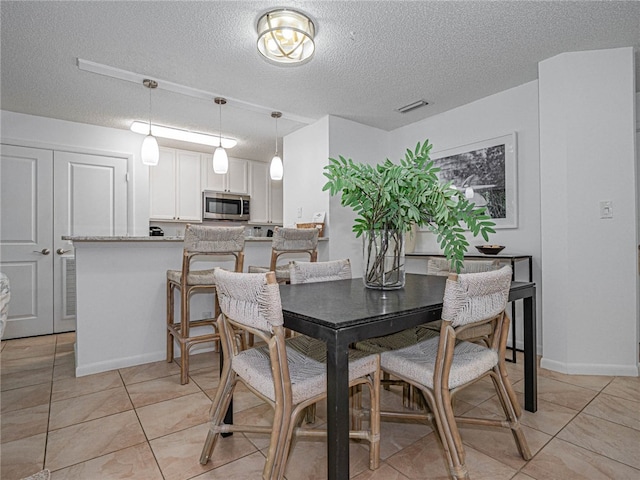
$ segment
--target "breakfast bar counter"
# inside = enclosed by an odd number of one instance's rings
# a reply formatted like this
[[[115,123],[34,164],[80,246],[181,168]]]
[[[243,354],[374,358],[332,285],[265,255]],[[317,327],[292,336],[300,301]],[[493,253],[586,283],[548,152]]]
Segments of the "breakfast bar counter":
[[[86,236],[66,236],[62,239],[72,242],[75,250],[77,319],[76,334],[76,377],[162,360],[166,359],[166,270],[181,268],[183,245],[183,238],[175,236],[139,237],[118,236],[108,237]],[[244,271],[251,265],[269,265],[271,250],[271,237],[246,237]],[[193,319],[204,318],[214,309],[210,295],[202,294],[193,297],[191,308]],[[319,260],[328,260],[328,238],[321,238],[318,245]],[[230,261],[228,267],[221,265],[232,270],[234,264]]]

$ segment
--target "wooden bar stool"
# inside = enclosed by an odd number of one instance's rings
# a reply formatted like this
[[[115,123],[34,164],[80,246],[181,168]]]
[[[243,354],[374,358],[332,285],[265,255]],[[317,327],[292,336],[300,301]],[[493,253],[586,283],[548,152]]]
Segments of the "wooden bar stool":
[[[274,271],[276,275],[276,279],[278,283],[289,283],[290,277],[288,262],[285,264],[277,265],[278,259],[282,256],[290,254],[308,254],[311,262],[317,262],[317,247],[319,232],[318,228],[288,228],[276,227],[273,235],[272,244],[271,262],[269,267],[253,266],[249,266],[248,273],[265,273],[269,271]]]
[[[235,260],[234,272],[242,272],[244,259],[244,227],[213,227],[187,224],[185,228],[182,270],[167,270],[167,362],[172,362],[174,357],[174,341],[179,343],[181,358],[181,385],[189,382],[189,350],[195,344],[214,341],[218,341],[220,337],[216,325],[216,319],[220,311],[215,294],[215,284],[213,274],[213,267],[203,270],[192,270],[192,261],[228,261],[232,256]],[[190,320],[190,298],[193,293],[204,293],[212,293],[214,303],[213,318]],[[180,290],[180,315],[177,322],[175,318],[174,292]],[[196,335],[191,335],[191,327],[210,327],[212,331]]]

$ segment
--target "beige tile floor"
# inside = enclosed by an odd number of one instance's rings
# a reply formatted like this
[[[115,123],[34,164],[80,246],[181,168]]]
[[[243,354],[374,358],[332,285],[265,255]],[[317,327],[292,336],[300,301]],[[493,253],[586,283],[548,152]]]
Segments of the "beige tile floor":
[[[2,342],[0,357],[1,479],[16,480],[46,467],[52,471],[53,480],[134,479],[152,480],[215,479],[235,480],[260,478],[268,442],[267,436],[236,434],[220,442],[211,462],[204,467],[197,462],[207,430],[207,414],[218,380],[217,354],[207,353],[192,356],[190,383],[180,387],[178,365],[159,362],[75,379],[73,357],[74,333]],[[526,463],[518,455],[510,434],[468,426],[461,431],[467,454],[467,462],[472,479],[506,480],[557,479],[640,479],[640,378],[566,375],[539,370],[539,411],[534,414],[525,411],[522,421],[534,458]],[[447,479],[442,454],[432,431],[425,425],[382,421],[381,467],[374,472],[367,470],[367,446],[353,442],[350,447],[352,478],[361,480]],[[323,439],[302,439],[295,443],[286,472],[287,480],[313,480],[326,478],[326,447]],[[500,408],[489,382],[481,382],[462,393],[457,400],[456,411],[494,415]],[[268,424],[271,410],[247,391],[238,391],[235,397],[235,422],[259,421]],[[507,364],[516,391],[522,396],[522,358],[517,365]],[[398,389],[383,393],[383,406],[397,406],[401,400]],[[324,421],[324,407],[318,406],[317,423]]]

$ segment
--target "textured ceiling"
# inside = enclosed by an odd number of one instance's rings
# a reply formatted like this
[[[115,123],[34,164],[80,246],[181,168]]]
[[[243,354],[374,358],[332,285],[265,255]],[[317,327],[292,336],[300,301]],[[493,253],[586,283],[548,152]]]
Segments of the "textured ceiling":
[[[538,62],[563,52],[631,46],[636,48],[637,81],[640,86],[640,2],[444,1],[314,1],[108,2],[104,1],[56,2],[0,1],[1,23],[1,109],[11,111],[126,129],[134,119],[146,120],[149,115],[149,92],[142,85],[80,70],[77,65],[78,58],[141,74],[150,78],[172,82],[262,107],[256,113],[229,102],[222,110],[222,134],[238,138],[238,146],[228,153],[233,156],[266,161],[274,154],[275,123],[268,112],[278,109],[286,114],[278,123],[279,134],[285,134],[304,126],[293,115],[315,120],[330,113],[387,131],[536,79]],[[260,15],[275,6],[287,6],[309,13],[317,26],[315,58],[299,67],[277,67],[263,60],[257,52],[255,26]],[[158,89],[152,93],[152,122],[211,133],[218,133],[218,108],[213,102]],[[431,104],[405,115],[395,109],[423,98]]]

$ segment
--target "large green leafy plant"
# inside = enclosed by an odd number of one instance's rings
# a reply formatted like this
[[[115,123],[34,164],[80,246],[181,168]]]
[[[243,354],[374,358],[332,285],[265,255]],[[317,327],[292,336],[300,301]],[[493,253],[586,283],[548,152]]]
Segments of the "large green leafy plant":
[[[459,272],[463,264],[463,257],[469,245],[464,233],[467,228],[475,236],[481,235],[487,242],[489,233],[495,233],[494,224],[483,208],[479,208],[469,202],[462,193],[450,183],[441,182],[436,174],[440,170],[430,159],[431,144],[427,141],[417,144],[414,151],[407,149],[404,159],[397,165],[388,159],[377,165],[357,163],[340,156],[338,160],[330,158],[323,174],[329,179],[322,189],[335,195],[341,192],[341,205],[352,208],[357,215],[353,230],[359,238],[364,232],[384,230],[397,232],[402,235],[414,225],[425,227],[437,235],[437,240],[454,270]]]

